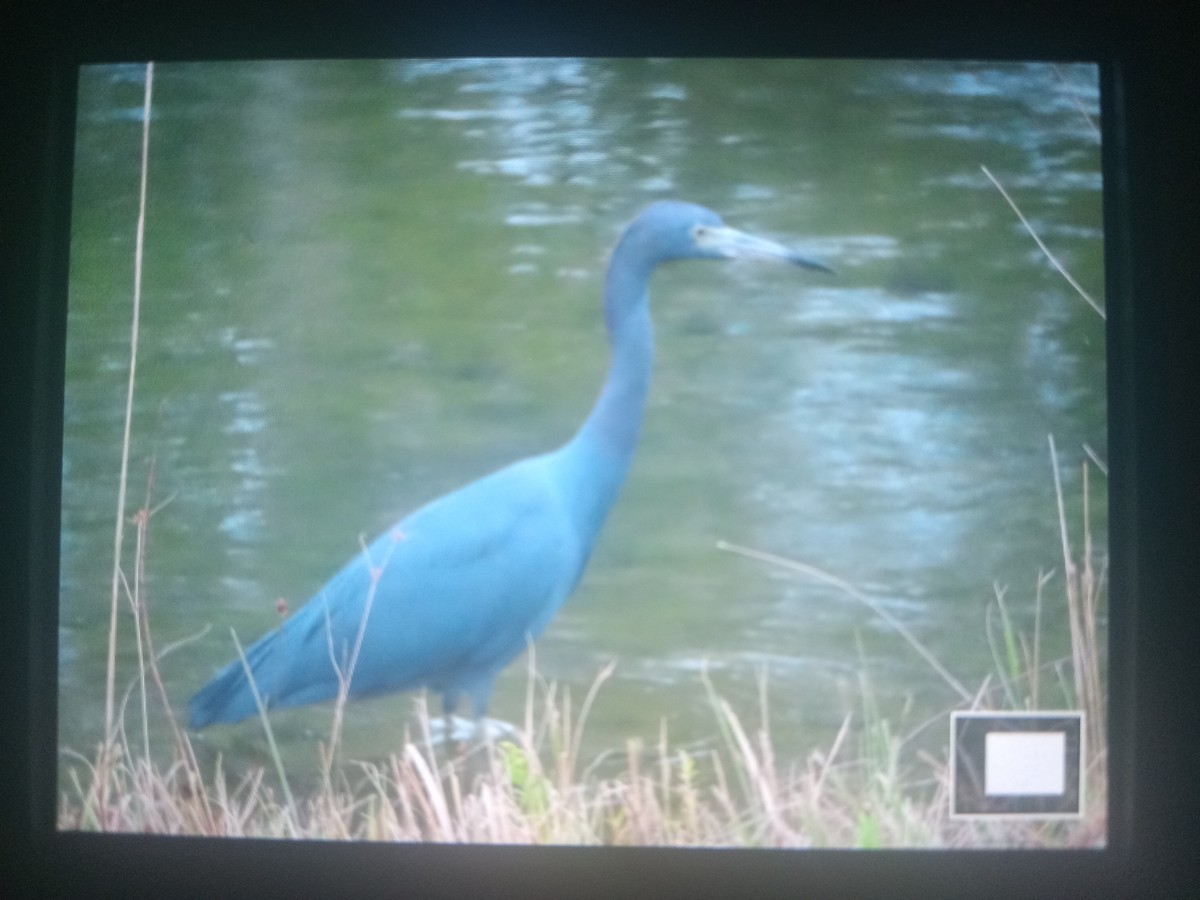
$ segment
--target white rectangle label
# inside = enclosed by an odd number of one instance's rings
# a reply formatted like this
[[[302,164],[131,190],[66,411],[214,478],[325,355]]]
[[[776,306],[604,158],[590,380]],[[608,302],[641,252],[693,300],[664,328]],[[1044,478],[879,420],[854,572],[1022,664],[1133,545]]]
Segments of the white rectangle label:
[[[1062,795],[1065,790],[1065,758],[1066,736],[1064,732],[1027,732],[993,731],[985,735],[985,794],[991,796]]]

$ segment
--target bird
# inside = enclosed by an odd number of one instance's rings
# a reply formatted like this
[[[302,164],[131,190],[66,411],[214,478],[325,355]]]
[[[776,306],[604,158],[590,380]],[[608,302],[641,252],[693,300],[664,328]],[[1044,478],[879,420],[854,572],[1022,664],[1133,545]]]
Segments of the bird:
[[[198,730],[217,723],[234,723],[265,710],[302,706],[342,696],[350,700],[421,688],[440,694],[447,725],[465,696],[476,724],[485,719],[496,676],[538,637],[579,583],[607,517],[625,481],[637,445],[651,381],[655,345],[647,295],[652,272],[662,264],[677,260],[751,258],[780,260],[809,270],[833,272],[828,266],[783,245],[727,226],[718,214],[700,205],[661,199],[644,208],[625,229],[610,257],[603,289],[603,310],[610,350],[608,372],[593,407],[574,435],[555,450],[519,460],[419,507],[364,547],[300,608],[217,673],[188,701],[189,727]]]

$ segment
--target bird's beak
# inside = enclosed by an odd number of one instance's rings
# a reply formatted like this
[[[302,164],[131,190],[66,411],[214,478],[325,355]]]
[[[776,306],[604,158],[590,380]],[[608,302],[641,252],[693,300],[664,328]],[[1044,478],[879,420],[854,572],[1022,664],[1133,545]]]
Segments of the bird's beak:
[[[705,227],[698,230],[694,237],[696,244],[703,249],[726,258],[742,258],[779,259],[805,268],[833,274],[833,270],[821,262],[798,253],[790,248],[776,242],[752,235],[727,226]]]

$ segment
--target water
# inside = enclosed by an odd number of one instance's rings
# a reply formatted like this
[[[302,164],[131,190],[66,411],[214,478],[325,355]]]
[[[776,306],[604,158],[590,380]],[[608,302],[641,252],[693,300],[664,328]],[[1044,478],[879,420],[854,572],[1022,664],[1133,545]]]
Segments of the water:
[[[1021,628],[1031,628],[1037,574],[1062,566],[1047,434],[1055,434],[1072,528],[1080,529],[1083,445],[1105,456],[1104,323],[1051,267],[979,166],[989,166],[1063,264],[1096,296],[1103,288],[1097,73],[1081,66],[888,62],[496,60],[160,65],[155,75],[141,329],[130,465],[131,511],[154,483],[145,583],[159,648],[212,628],[170,652],[162,667],[176,710],[233,653],[230,626],[247,642],[278,622],[277,599],[296,607],[367,539],[422,502],[514,459],[558,445],[586,415],[608,362],[598,301],[607,254],[623,226],[648,201],[670,196],[710,205],[737,227],[784,240],[836,267],[837,278],[766,265],[691,263],[661,270],[651,288],[659,353],[638,459],[581,586],[536,647],[539,670],[581,697],[607,660],[619,662],[590,715],[589,747],[621,748],[632,735],[653,743],[664,718],[675,741],[704,744],[716,731],[701,673],[752,722],[761,671],[768,675],[776,749],[786,759],[827,744],[846,713],[861,711],[860,676],[901,732],[958,703],[958,696],[883,619],[839,588],[716,549],[720,539],[803,561],[852,583],[909,628],[972,690],[994,669],[984,614],[999,587]],[[101,735],[111,561],[128,359],[144,68],[88,68],[81,79],[68,335],[60,650],[61,745],[89,749]],[[346,722],[347,751],[364,757],[392,750],[412,700],[404,695],[355,705]],[[299,766],[329,727],[328,707],[277,714],[277,734]],[[255,722],[203,732],[202,748],[223,750],[231,767],[263,760],[263,738]],[[1061,578],[1047,585],[1042,657],[1068,653]],[[526,687],[520,661],[500,678],[491,713],[519,721]],[[1104,477],[1092,473],[1091,529],[1098,548],[1106,537]],[[127,614],[117,676],[121,692],[138,672]],[[922,738],[937,752],[946,731],[939,725]]]

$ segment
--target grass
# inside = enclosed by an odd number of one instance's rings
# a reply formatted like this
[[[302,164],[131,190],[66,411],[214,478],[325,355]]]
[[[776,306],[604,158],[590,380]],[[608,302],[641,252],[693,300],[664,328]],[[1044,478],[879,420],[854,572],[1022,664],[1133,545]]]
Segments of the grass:
[[[133,518],[138,530],[135,578],[128,585],[141,665],[115,716],[112,739],[88,759],[75,753],[59,798],[60,829],[319,839],[559,844],[780,847],[1057,847],[1102,844],[1106,820],[1102,651],[1095,624],[1106,583],[1103,567],[1097,572],[1086,521],[1077,555],[1064,557],[1063,591],[1055,604],[1046,598],[1054,574],[1039,573],[1033,593],[1033,631],[1019,631],[1014,603],[999,587],[985,619],[996,671],[956,708],[1025,710],[1083,708],[1089,720],[1086,814],[1080,821],[988,823],[950,819],[948,759],[916,750],[918,734],[928,728],[948,730],[949,710],[902,735],[903,709],[889,715],[878,703],[864,663],[859,684],[859,711],[846,717],[832,742],[793,759],[781,755],[772,738],[768,674],[760,672],[758,708],[751,715],[735,710],[702,675],[718,741],[704,750],[673,745],[665,723],[652,738],[635,738],[590,760],[581,755],[588,712],[614,667],[603,669],[577,708],[570,691],[538,676],[531,651],[523,721],[510,738],[492,738],[455,753],[439,743],[423,696],[414,697],[414,717],[396,753],[377,761],[344,761],[335,753],[347,696],[344,690],[335,703],[329,739],[320,746],[322,778],[308,794],[293,796],[264,711],[261,717],[275,764],[274,781],[261,768],[233,776],[218,757],[206,771],[199,765],[188,734],[175,721],[159,669],[168,650],[154,653],[146,605],[135,596],[144,573],[146,536],[152,517],[148,502]],[[126,708],[135,696],[145,711],[154,692],[172,740],[169,761],[154,758],[146,732],[130,736],[124,726]],[[1065,616],[1070,624],[1071,657],[1042,661],[1040,631],[1049,615]],[[1064,553],[1073,553],[1069,531],[1060,511]],[[811,567],[776,558],[768,560],[804,571]]]
[[[414,717],[396,753],[377,761],[346,761],[339,752],[345,706],[363,629],[345,665],[328,740],[319,747],[322,780],[306,794],[294,795],[264,708],[259,704],[277,781],[260,768],[232,775],[220,758],[203,768],[165,690],[160,668],[175,646],[156,650],[145,591],[146,545],[154,514],[152,462],[143,506],[130,518],[125,512],[130,420],[135,382],[141,261],[152,72],[147,74],[131,359],[115,540],[103,738],[91,756],[64,751],[70,763],[59,793],[58,827],[70,830],[240,837],[535,844],[778,847],[1053,847],[1102,845],[1106,828],[1106,718],[1102,646],[1096,624],[1107,590],[1106,568],[1097,559],[1089,528],[1087,463],[1082,467],[1084,513],[1080,540],[1071,541],[1053,437],[1050,443],[1062,547],[1062,594],[1056,606],[1047,594],[1055,573],[1038,573],[1032,596],[1033,629],[1021,631],[1015,603],[999,585],[984,622],[995,673],[971,691],[888,612],[850,584],[803,563],[728,544],[724,548],[838,587],[873,610],[934,669],[960,699],[954,709],[1082,709],[1087,716],[1086,813],[1077,821],[987,822],[950,818],[948,758],[916,749],[916,737],[930,727],[948,733],[951,708],[901,735],[905,711],[882,710],[863,665],[859,685],[859,710],[845,718],[831,743],[793,757],[781,756],[771,734],[771,700],[766,670],[760,673],[758,709],[738,712],[702,677],[718,741],[702,751],[673,744],[664,721],[653,738],[636,737],[590,760],[581,753],[589,709],[614,668],[602,669],[576,711],[571,692],[538,676],[531,651],[523,723],[511,737],[489,738],[460,752],[437,743],[424,696],[414,699]],[[116,655],[122,599],[132,611],[139,673],[117,704]],[[1052,615],[1067,617],[1071,648],[1070,658],[1043,660],[1042,625]],[[153,753],[149,730],[152,715],[162,716],[171,739],[167,760]],[[137,528],[132,581],[122,566],[124,528]],[[141,735],[126,732],[126,710],[135,697],[140,711]],[[1035,234],[1048,258],[1099,313],[1103,311],[1063,270]]]

